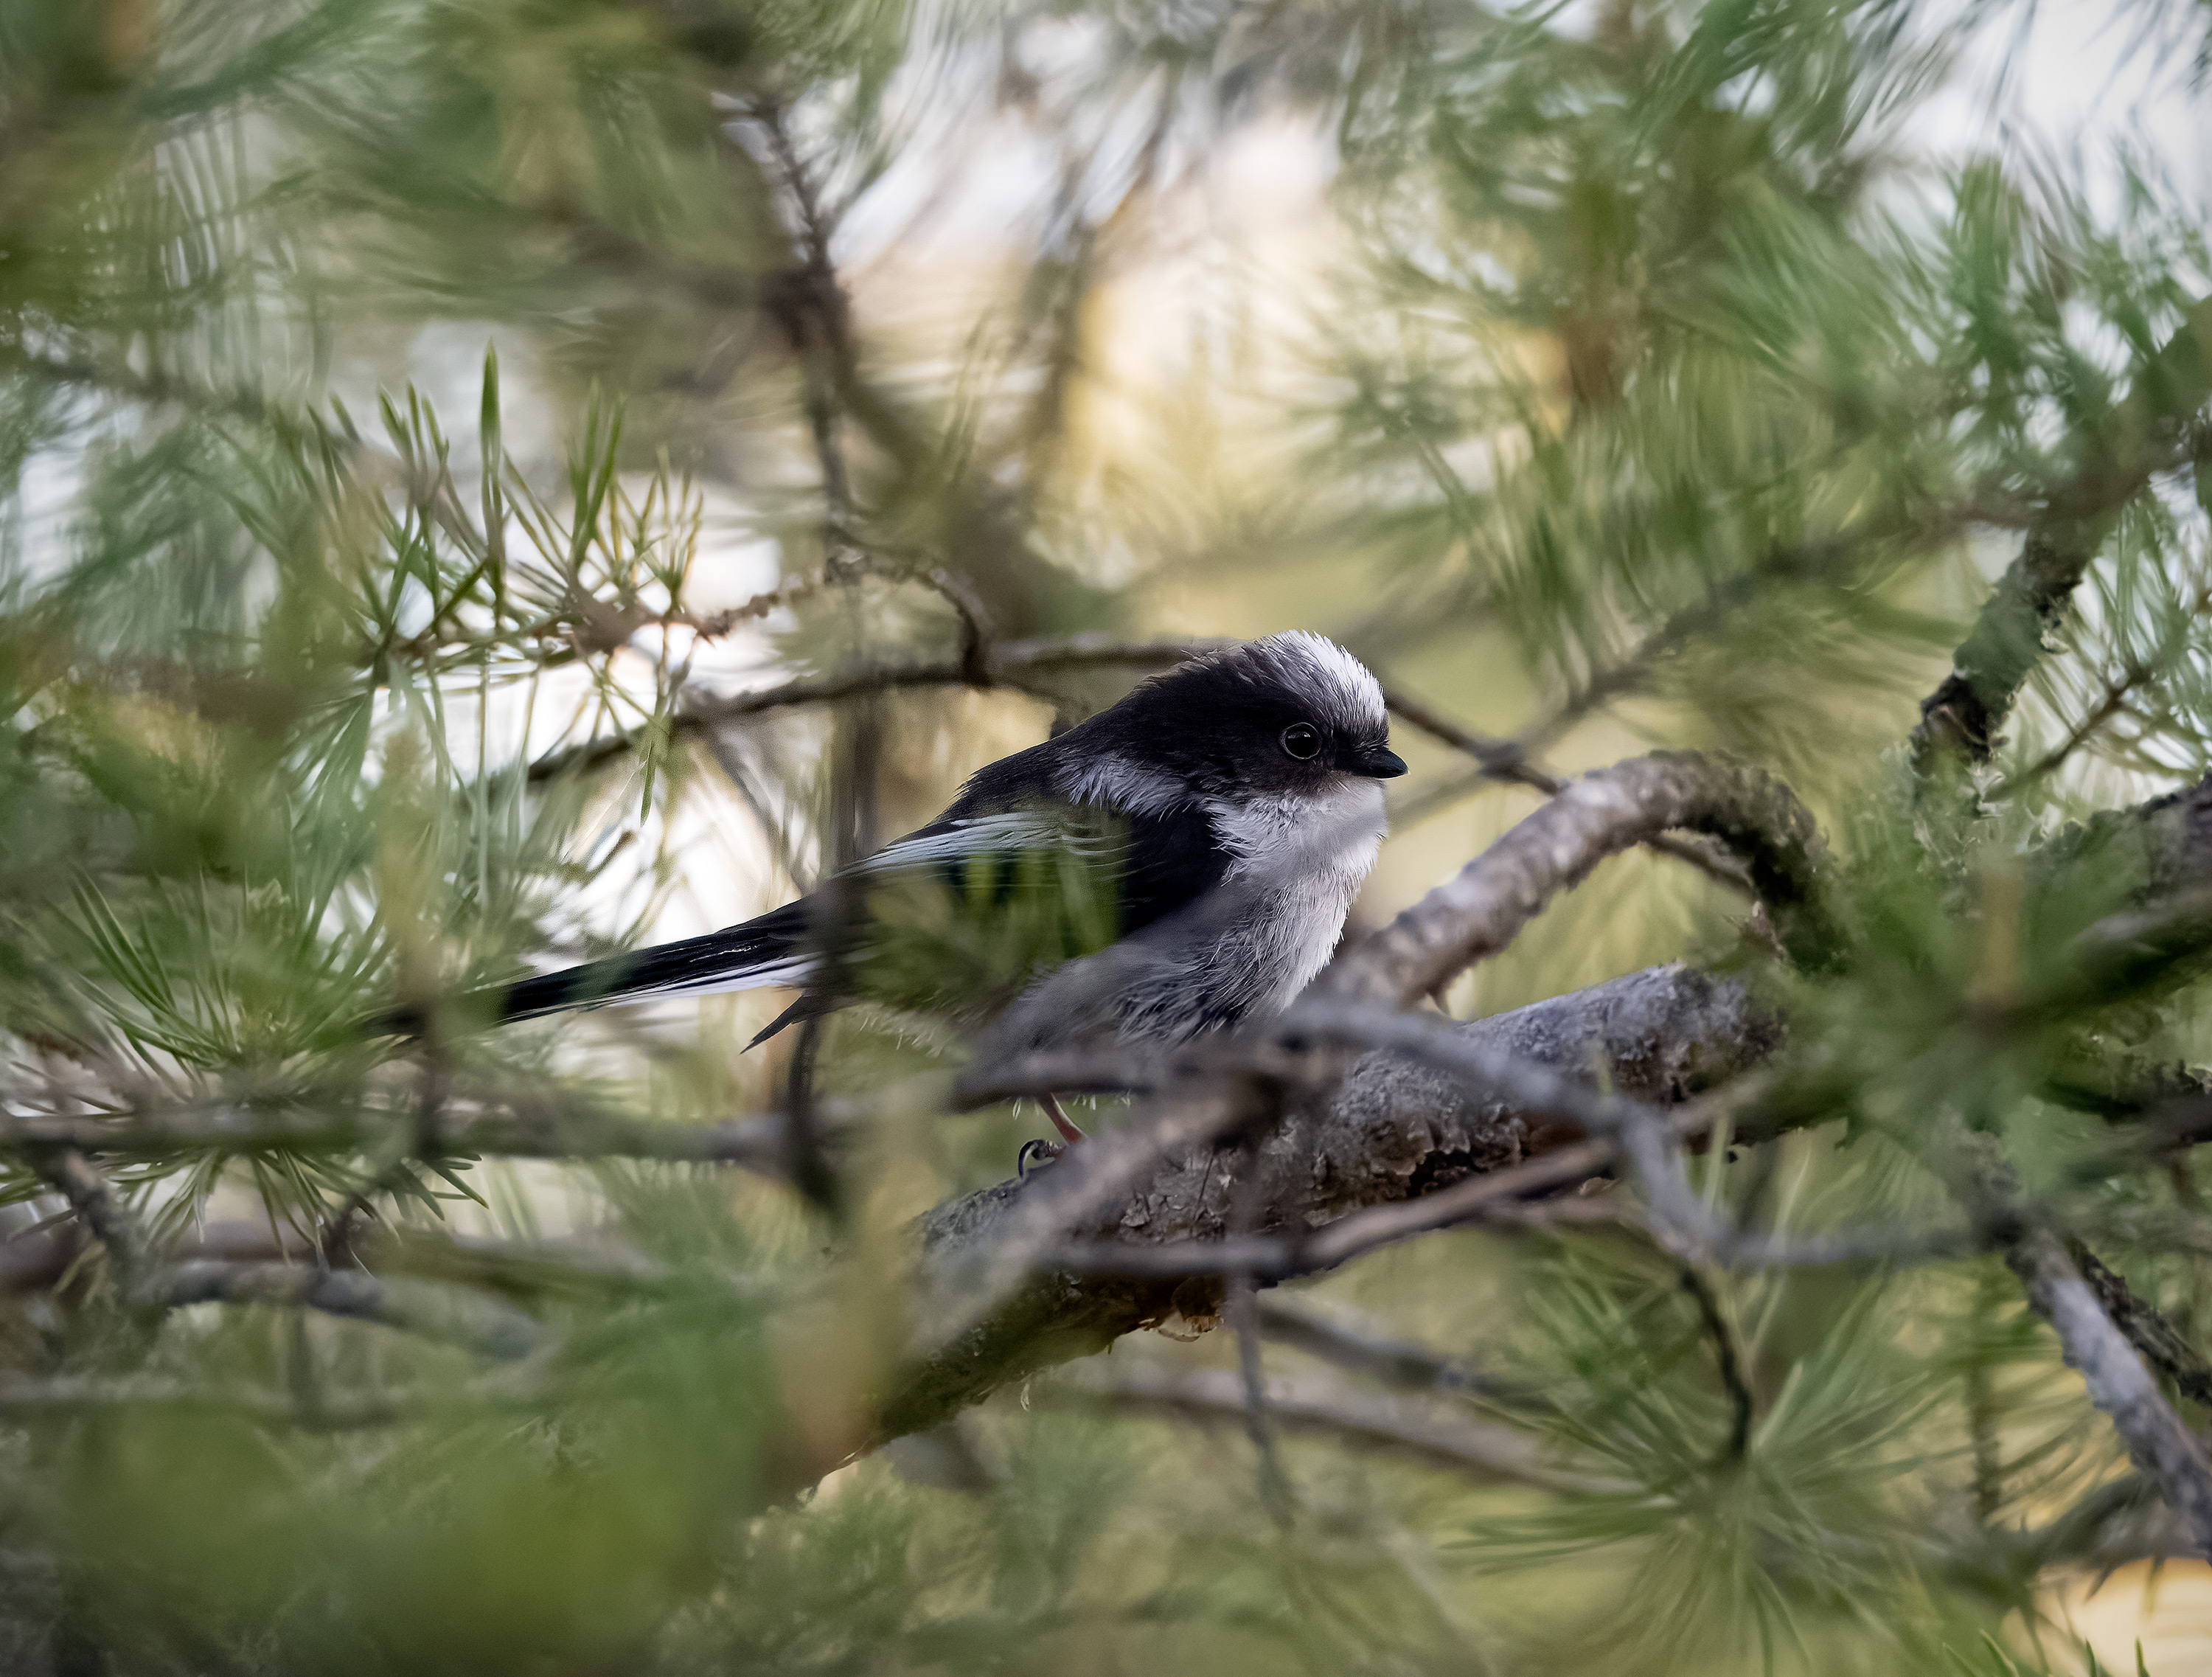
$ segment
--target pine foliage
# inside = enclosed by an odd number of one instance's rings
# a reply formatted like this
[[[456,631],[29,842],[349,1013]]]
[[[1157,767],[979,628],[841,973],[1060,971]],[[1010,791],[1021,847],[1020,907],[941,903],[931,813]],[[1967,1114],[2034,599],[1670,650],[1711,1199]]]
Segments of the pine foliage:
[[[2189,1430],[2212,1419],[2212,1230],[2195,1176],[2212,1052],[2194,787],[2211,773],[2211,257],[2197,201],[2149,141],[2094,156],[2013,137],[1939,151],[1923,125],[2034,9],[1850,0],[968,8],[872,0],[0,0],[0,1669],[36,1674],[1094,1671],[2106,1673],[2128,1662],[2074,1635],[2066,1603],[2193,1546],[2021,1282],[2027,1230],[2065,1243]],[[769,908],[940,808],[965,773],[1103,703],[1175,644],[1294,626],[1334,632],[1403,693],[1485,732],[1420,738],[1364,922],[1396,911],[1531,808],[1529,789],[1656,745],[1735,753],[1779,775],[1820,817],[1834,947],[1792,966],[1706,849],[1620,855],[1444,998],[1468,1018],[1678,958],[1743,984],[1788,1024],[1756,1101],[1684,1164],[1697,1202],[1747,1244],[1686,1256],[1633,1181],[1571,1194],[1285,1285],[1261,1315],[1273,1405],[1228,1401],[1239,1335],[1142,1336],[873,1449],[918,1307],[901,1260],[915,1216],[1007,1176],[1033,1111],[951,1111],[960,1024],[920,1012],[918,970],[1000,987],[1103,936],[978,879],[982,927],[919,898],[874,978],[880,1006],[740,1052],[786,998],[750,997],[474,1030],[472,992]],[[1287,152],[1328,173],[1291,241],[1249,249],[1205,220]],[[2142,6],[2134,27],[2202,64],[2200,12]],[[1942,735],[1953,659],[1996,736]]]

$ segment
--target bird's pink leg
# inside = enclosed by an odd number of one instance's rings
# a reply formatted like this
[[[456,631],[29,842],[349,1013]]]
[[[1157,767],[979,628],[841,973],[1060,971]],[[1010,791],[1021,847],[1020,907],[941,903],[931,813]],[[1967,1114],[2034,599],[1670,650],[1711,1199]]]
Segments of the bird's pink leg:
[[[1048,1092],[1041,1096],[1041,1105],[1064,1142],[1071,1145],[1086,1139],[1085,1133],[1069,1119],[1054,1095]]]

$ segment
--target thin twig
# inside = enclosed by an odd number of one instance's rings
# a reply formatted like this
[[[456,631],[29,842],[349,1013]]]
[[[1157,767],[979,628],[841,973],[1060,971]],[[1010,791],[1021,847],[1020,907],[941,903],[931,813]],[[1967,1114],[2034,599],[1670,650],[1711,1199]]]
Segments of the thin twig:
[[[1972,1495],[1976,1519],[1985,1528],[1993,1522],[2003,1502],[2003,1467],[1997,1431],[1999,1420],[1994,1383],[1985,1347],[2004,1285],[2003,1273],[1992,1266],[1985,1272],[1975,1294],[1971,1320],[1973,1335],[1966,1378],[1966,1397],[1972,1465]]]
[[[412,1120],[412,1112],[380,1115],[374,1110],[265,1109],[220,1099],[90,1113],[0,1113],[0,1150],[30,1155],[60,1147],[123,1157],[158,1157],[179,1150],[212,1149],[228,1151],[343,1152],[376,1145]],[[518,1095],[495,1109],[453,1110],[452,1103],[438,1115],[431,1150],[438,1153],[580,1160],[621,1157],[735,1165],[774,1176],[785,1173],[783,1119],[773,1115],[706,1123],[648,1121]],[[843,1100],[819,1103],[817,1117],[829,1139],[841,1136],[864,1115],[862,1107]]]
[[[1524,1484],[1551,1492],[1589,1492],[1616,1488],[1545,1469],[1535,1442],[1509,1428],[1475,1421],[1448,1408],[1418,1407],[1338,1382],[1276,1379],[1267,1382],[1267,1413],[1281,1427],[1406,1455],[1424,1464],[1467,1474],[1481,1482]],[[1033,1389],[1047,1401],[1111,1406],[1120,1409],[1220,1422],[1240,1422],[1248,1412],[1243,1381],[1237,1372],[1218,1368],[1168,1371],[1110,1366],[1116,1359],[1101,1359],[1073,1368]]]
[[[362,1272],[290,1264],[191,1261],[149,1272],[136,1292],[143,1303],[166,1310],[203,1303],[289,1306],[383,1324],[422,1337],[460,1345],[499,1361],[519,1361],[544,1346],[546,1337],[534,1319],[473,1290],[429,1282],[380,1279]]]
[[[144,1243],[132,1217],[105,1176],[76,1146],[66,1145],[42,1145],[27,1151],[38,1173],[66,1200],[80,1222],[102,1243],[128,1291],[143,1267]]]
[[[2056,771],[2113,717],[2124,709],[2130,695],[2153,677],[2153,671],[2139,664],[2128,666],[2115,681],[2109,682],[2103,696],[2060,742],[2033,763],[2008,777],[1990,793],[1992,799],[2002,799]],[[2205,602],[2201,597],[2192,616],[2202,614]]]
[[[1255,1454],[1261,1499],[1278,1527],[1288,1528],[1293,1517],[1296,1499],[1280,1460],[1269,1414],[1255,1285],[1249,1274],[1231,1278],[1225,1300],[1225,1315],[1236,1338],[1246,1428]]]
[[[479,1382],[457,1393],[426,1393],[414,1388],[320,1394],[312,1407],[301,1405],[291,1394],[252,1387],[203,1386],[158,1376],[114,1377],[58,1376],[44,1378],[0,1378],[0,1414],[22,1420],[49,1414],[68,1418],[86,1411],[125,1408],[200,1409],[243,1415],[264,1423],[317,1431],[373,1428],[483,1408],[514,1408],[532,1407],[540,1396],[532,1386],[505,1378]]]
[[[445,1079],[439,1061],[439,1048],[434,1034],[429,1038],[421,1068],[422,1086],[413,1126],[405,1144],[387,1164],[349,1193],[337,1211],[326,1218],[315,1244],[325,1266],[335,1266],[351,1261],[351,1249],[358,1221],[372,1212],[374,1198],[412,1182],[415,1161],[434,1156],[438,1150],[439,1115],[445,1096]]]
[[[1754,1416],[1754,1398],[1744,1377],[1735,1338],[1707,1280],[1693,1266],[1685,1265],[1680,1273],[1681,1285],[1696,1305],[1705,1337],[1712,1346],[1717,1370],[1730,1401],[1732,1417],[1730,1431],[1722,1460],[1728,1461],[1741,1461],[1747,1451]]]
[[[1447,1357],[1425,1346],[1358,1330],[1293,1300],[1272,1292],[1259,1298],[1258,1311],[1261,1330],[1268,1338],[1348,1371],[1400,1389],[1483,1397],[1509,1402],[1528,1396],[1524,1388],[1493,1378],[1464,1360]]]

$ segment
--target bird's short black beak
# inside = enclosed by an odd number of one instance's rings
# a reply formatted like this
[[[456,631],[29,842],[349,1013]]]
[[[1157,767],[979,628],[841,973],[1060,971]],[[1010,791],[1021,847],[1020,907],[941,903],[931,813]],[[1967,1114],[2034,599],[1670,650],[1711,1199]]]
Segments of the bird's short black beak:
[[[1389,779],[1404,775],[1407,771],[1407,766],[1401,757],[1385,746],[1374,746],[1362,750],[1356,759],[1355,772],[1365,776],[1378,779]]]

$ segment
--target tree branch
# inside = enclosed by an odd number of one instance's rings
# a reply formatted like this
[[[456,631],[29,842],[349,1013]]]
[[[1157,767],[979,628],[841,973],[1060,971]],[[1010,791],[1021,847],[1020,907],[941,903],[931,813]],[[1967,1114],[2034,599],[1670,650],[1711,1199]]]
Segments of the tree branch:
[[[1091,633],[1049,639],[997,642],[989,640],[984,603],[963,580],[939,569],[915,576],[951,601],[962,620],[962,647],[957,659],[862,668],[821,677],[806,677],[752,692],[698,699],[678,709],[668,723],[676,738],[712,730],[727,722],[783,708],[834,702],[895,690],[962,686],[981,689],[1004,686],[1048,698],[1057,696],[1040,684],[1045,677],[1094,669],[1164,670],[1235,642],[1209,639],[1128,643]],[[1517,747],[1454,723],[1411,696],[1385,689],[1385,706],[1411,726],[1478,761],[1486,775],[1552,793],[1560,782],[1522,761]],[[645,732],[641,727],[551,752],[532,765],[528,776],[535,783],[595,768],[633,750]]]
[[[1212,1146],[1187,1142],[1146,1150],[1148,1168],[1072,1213],[1073,1182],[1052,1185],[1066,1164],[941,1205],[921,1224],[924,1285],[966,1304],[1002,1258],[1017,1262],[1016,1281],[993,1306],[910,1363],[885,1389],[878,1421],[882,1438],[928,1427],[1011,1379],[1102,1348],[1123,1334],[1182,1315],[1203,1318],[1219,1308],[1219,1283],[1180,1272],[1230,1231],[1223,1173]],[[1321,1243],[1356,1211],[1386,1206],[1422,1224],[1434,1203],[1443,1222],[1468,1216],[1467,1199],[1498,1201],[1581,1180],[1605,1167],[1611,1148],[1492,1091],[1480,1091],[1404,1054],[1379,1050],[1358,1056],[1340,1085],[1324,1102],[1296,1103],[1239,1168],[1255,1174],[1256,1238]],[[1656,969],[1455,1030],[1469,1044],[1505,1050],[1574,1075],[1604,1074],[1618,1096],[1675,1106],[1768,1057],[1780,1037],[1777,1022],[1738,985],[1677,965]],[[1119,1273],[1075,1274],[1029,1267],[1048,1252],[1090,1242],[1118,1242],[1127,1261]],[[1178,1273],[1146,1276],[1144,1264],[1154,1256],[1173,1260]],[[1404,1230],[1362,1230],[1362,1242],[1395,1238]]]
[[[1359,1375],[1398,1389],[1452,1395],[1474,1394],[1507,1403],[1528,1395],[1522,1388],[1486,1376],[1477,1367],[1416,1343],[1385,1338],[1345,1325],[1290,1298],[1271,1292],[1259,1300],[1261,1329],[1270,1339],[1349,1373]]]
[[[0,1113],[0,1149],[33,1155],[60,1149],[125,1157],[160,1156],[179,1151],[336,1152],[376,1146],[415,1123],[414,1113],[375,1114],[340,1109],[304,1113],[223,1102],[88,1113]],[[562,1159],[619,1157],[732,1164],[770,1175],[781,1175],[785,1151],[781,1117],[768,1115],[701,1124],[644,1121],[515,1097],[505,1109],[438,1112],[422,1152]],[[859,1114],[848,1102],[825,1102],[817,1117],[835,1132],[848,1130]]]
[[[2196,1553],[2212,1559],[2212,1467],[2199,1441],[2185,1426],[2069,1253],[2066,1241],[2049,1228],[2027,1221],[2019,1206],[2015,1175],[1991,1136],[1962,1133],[1952,1145],[1944,1167],[1954,1192],[1978,1220],[2002,1239],[2006,1262],[2022,1283],[2031,1306],[2056,1333],[2065,1362],[2081,1374],[2092,1401],[2109,1417],[2132,1457],[2180,1521]]]
[[[2033,1309],[2053,1327],[2067,1363],[2081,1374],[2093,1401],[2109,1416],[2138,1466],[2158,1485],[2161,1497],[2181,1520],[2195,1552],[2212,1558],[2212,1471],[2201,1444],[2181,1424],[2138,1356],[2115,1325],[2055,1234],[2038,1229],[2022,1235],[2008,1248],[2007,1261],[2021,1280]]]
[[[134,1220],[106,1178],[75,1145],[47,1143],[26,1151],[38,1173],[67,1200],[80,1223],[101,1242],[127,1291],[143,1268],[144,1248]]]
[[[209,1302],[301,1308],[389,1326],[413,1334],[464,1346],[497,1361],[519,1361],[540,1348],[546,1338],[533,1318],[471,1290],[434,1283],[377,1278],[358,1271],[287,1264],[191,1261],[149,1273],[136,1291],[142,1302],[166,1310]]]
[[[1741,1461],[1747,1452],[1754,1416],[1754,1397],[1744,1377],[1735,1338],[1707,1280],[1693,1266],[1683,1267],[1680,1284],[1696,1304],[1704,1334],[1712,1347],[1717,1370],[1731,1402],[1732,1426],[1722,1459],[1730,1461]]]
[[[1915,766],[1923,775],[1946,755],[1979,763],[1989,759],[2005,716],[2043,652],[2045,634],[2056,623],[2119,514],[2159,472],[2184,460],[2183,433],[2189,421],[2212,397],[2212,298],[2194,304],[2172,338],[2143,369],[2126,398],[2081,441],[2081,465],[2045,499],[2015,559],[1997,584],[1954,657],[1953,671],[1924,702],[1911,741]]]
[[[1534,1443],[1509,1427],[1480,1423],[1446,1410],[1413,1406],[1336,1381],[1276,1379],[1267,1382],[1267,1412],[1283,1428],[1398,1454],[1487,1483],[1523,1484],[1550,1491],[1587,1491],[1600,1488],[1541,1467]],[[1171,1371],[1083,1366],[1036,1388],[1048,1401],[1227,1424],[1242,1422],[1249,1413],[1243,1381],[1231,1370],[1210,1369]]]
[[[1318,1000],[1377,1006],[1406,1005],[1442,988],[1465,967],[1503,948],[1557,893],[1578,883],[1604,858],[1670,829],[1690,829],[1718,837],[1746,861],[1754,887],[1797,958],[1819,958],[1829,936],[1817,889],[1824,849],[1813,821],[1787,787],[1753,767],[1687,753],[1656,754],[1583,776],[1519,823],[1456,876],[1337,959],[1307,993]]]
[[[2102,1309],[2133,1346],[2154,1367],[2173,1382],[2184,1395],[2200,1406],[2212,1410],[2212,1368],[2164,1314],[2134,1293],[2124,1279],[2107,1267],[2077,1237],[2066,1240],[2067,1252]]]

